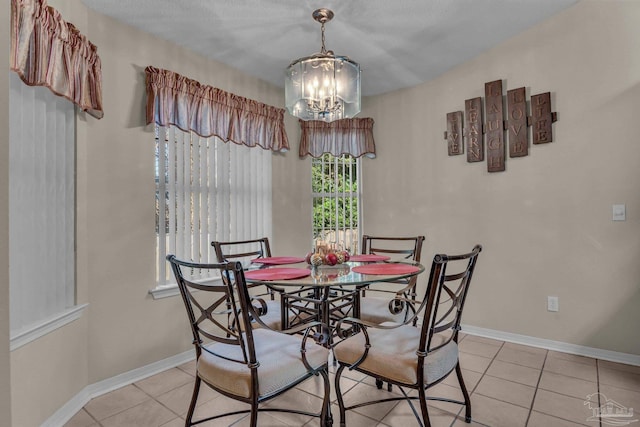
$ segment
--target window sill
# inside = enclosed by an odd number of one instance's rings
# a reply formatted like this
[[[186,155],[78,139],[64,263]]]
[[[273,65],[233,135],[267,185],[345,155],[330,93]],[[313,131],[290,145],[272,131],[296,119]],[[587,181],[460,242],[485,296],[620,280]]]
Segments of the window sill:
[[[149,290],[149,294],[151,294],[154,300],[175,296],[180,294],[177,284],[170,284],[172,285],[158,286]]]
[[[154,300],[181,295],[177,284],[168,284],[170,285],[157,286],[154,288],[149,290],[149,294],[151,294]],[[196,280],[195,283],[204,284],[221,284],[222,282],[220,277],[214,277],[216,278],[204,279]]]
[[[21,331],[16,334],[11,336],[10,341],[10,351],[13,351],[57,329],[62,327],[79,318],[80,318],[85,309],[90,304],[81,304],[73,307],[26,330]]]

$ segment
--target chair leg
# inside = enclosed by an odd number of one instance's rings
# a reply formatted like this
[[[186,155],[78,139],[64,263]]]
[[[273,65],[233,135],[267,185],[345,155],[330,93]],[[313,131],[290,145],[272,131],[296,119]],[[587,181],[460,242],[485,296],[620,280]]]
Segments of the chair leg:
[[[424,387],[420,387],[418,390],[419,394],[419,399],[420,405],[423,421],[424,426],[427,427],[431,427],[431,425],[427,407],[426,392]]]
[[[321,415],[321,426],[325,427],[331,427],[333,423],[333,420],[330,407],[331,403],[330,396],[330,382],[328,372],[327,370],[320,371],[324,381],[324,394],[322,410]]]
[[[376,378],[375,383],[378,390],[382,389],[384,383],[382,379]],[[391,392],[392,390],[392,385],[391,383],[387,383],[387,391]]]
[[[459,361],[456,366],[456,374],[463,394],[465,402],[465,422],[470,424],[471,420],[471,404],[469,395],[465,384],[463,378]]]
[[[185,426],[190,427],[192,424],[192,419],[196,405],[197,399],[199,393],[199,389],[201,384],[201,380],[200,377],[196,376],[192,397],[186,418],[185,419]]]
[[[250,422],[250,427],[257,427],[258,411],[258,403],[256,399],[254,398],[252,404],[251,402]]]
[[[341,391],[340,384],[341,373],[345,367],[345,365],[340,364],[336,372],[335,377],[335,386],[338,403],[340,415],[340,427],[345,427],[346,419],[344,402]]]

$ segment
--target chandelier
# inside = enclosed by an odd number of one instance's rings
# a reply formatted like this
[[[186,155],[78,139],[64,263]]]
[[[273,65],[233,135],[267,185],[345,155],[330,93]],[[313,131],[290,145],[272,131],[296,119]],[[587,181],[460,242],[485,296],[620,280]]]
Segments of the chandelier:
[[[328,122],[340,119],[353,117],[361,111],[360,65],[345,56],[334,55],[333,51],[327,51],[325,47],[325,23],[330,21],[334,15],[330,9],[322,8],[314,11],[312,15],[315,20],[321,24],[322,40],[321,52],[295,60],[288,67],[286,71],[285,90],[286,107],[290,114],[303,120],[318,120]]]

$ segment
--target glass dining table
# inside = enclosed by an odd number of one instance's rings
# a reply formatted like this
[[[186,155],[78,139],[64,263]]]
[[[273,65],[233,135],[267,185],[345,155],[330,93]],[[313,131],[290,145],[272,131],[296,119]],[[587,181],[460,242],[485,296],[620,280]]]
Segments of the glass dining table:
[[[254,260],[256,268],[250,268],[244,273],[247,284],[262,284],[276,290],[281,296],[281,321],[282,329],[288,329],[312,320],[320,321],[329,327],[331,332],[328,344],[330,346],[337,335],[343,337],[358,332],[347,324],[341,331],[335,330],[339,320],[348,317],[359,318],[361,290],[373,283],[392,282],[402,290],[402,283],[408,283],[411,278],[422,273],[425,269],[423,265],[415,262],[391,261],[388,257],[362,256],[353,255],[350,261],[336,265],[309,266],[303,261],[291,257],[290,261],[299,261],[295,265],[280,261],[287,257],[274,257],[272,262],[268,259]]]

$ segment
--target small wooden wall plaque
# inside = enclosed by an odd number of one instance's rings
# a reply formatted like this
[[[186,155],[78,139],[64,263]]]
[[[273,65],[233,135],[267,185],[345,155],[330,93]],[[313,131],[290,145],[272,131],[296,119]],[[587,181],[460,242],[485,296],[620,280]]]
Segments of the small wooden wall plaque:
[[[474,98],[465,100],[465,121],[466,125],[464,134],[467,148],[467,162],[478,162],[484,160],[484,147],[482,123],[482,101],[481,97]]]
[[[528,141],[527,114],[527,108],[525,91],[525,87],[507,91],[507,108],[508,118],[507,122],[509,143],[509,157],[520,157],[528,155]]]
[[[485,83],[485,110],[486,118],[487,164],[488,172],[497,172],[505,170],[504,124],[503,115],[502,80],[496,80],[496,81]]]
[[[533,144],[538,144],[552,142],[552,122],[556,122],[556,114],[551,112],[551,105],[550,92],[540,94],[531,96],[531,103],[532,117],[531,119],[533,139]]]
[[[446,137],[448,144],[448,155],[450,156],[463,154],[464,148],[462,141],[462,111],[457,111],[455,112],[447,113],[447,130]]]

